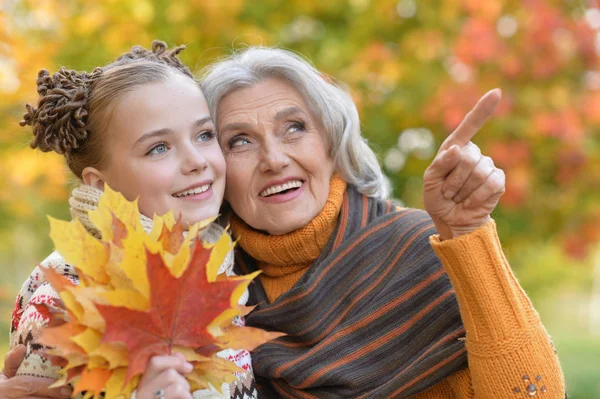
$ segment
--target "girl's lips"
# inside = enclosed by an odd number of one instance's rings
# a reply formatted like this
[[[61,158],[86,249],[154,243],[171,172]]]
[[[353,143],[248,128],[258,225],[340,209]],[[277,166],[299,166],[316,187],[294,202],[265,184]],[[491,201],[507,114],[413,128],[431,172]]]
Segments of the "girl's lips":
[[[182,200],[191,201],[203,201],[208,199],[212,197],[213,193],[212,186],[212,184],[209,189],[201,193],[188,195],[181,197],[174,197],[174,198]]]
[[[284,203],[295,199],[302,195],[305,189],[306,183],[305,181],[301,187],[284,193],[271,195],[267,197],[257,196],[260,200],[265,202],[275,204]]]

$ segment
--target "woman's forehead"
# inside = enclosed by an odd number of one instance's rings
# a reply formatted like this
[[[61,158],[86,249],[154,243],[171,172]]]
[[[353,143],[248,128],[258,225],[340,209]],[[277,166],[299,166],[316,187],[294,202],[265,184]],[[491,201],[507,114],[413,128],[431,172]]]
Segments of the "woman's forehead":
[[[277,118],[297,112],[308,112],[307,104],[304,98],[296,88],[291,84],[283,80],[273,78],[258,83],[249,87],[240,88],[230,93],[220,101],[218,108],[219,119],[231,117],[244,113],[261,111],[269,113],[273,118]]]

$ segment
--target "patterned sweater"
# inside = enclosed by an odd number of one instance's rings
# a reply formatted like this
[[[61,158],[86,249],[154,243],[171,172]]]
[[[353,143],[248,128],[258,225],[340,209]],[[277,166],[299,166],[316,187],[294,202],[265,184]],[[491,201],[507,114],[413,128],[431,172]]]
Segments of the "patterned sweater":
[[[75,270],[71,265],[67,264],[62,256],[55,251],[36,267],[24,284],[19,292],[13,313],[10,337],[10,344],[11,348],[19,344],[25,344],[27,348],[26,356],[18,370],[16,375],[25,375],[53,379],[60,378],[59,367],[53,366],[49,360],[35,352],[41,346],[35,343],[42,327],[48,324],[48,319],[36,310],[35,304],[47,304],[54,305],[59,298],[56,292],[45,278],[40,266],[52,269],[56,272],[70,279],[75,285],[80,281]],[[194,399],[207,398],[225,398],[248,399],[257,397],[251,362],[251,357],[249,351],[228,349],[217,353],[220,357],[228,359],[245,371],[236,374],[237,380],[231,384],[223,384],[221,393],[214,389],[197,391],[193,393]],[[88,186],[81,186],[74,190],[70,199],[71,212],[74,217],[78,218],[92,234],[98,234],[87,217],[87,211],[94,209],[97,205],[101,192]],[[223,232],[223,228],[213,223],[201,232],[202,239],[209,242],[216,242]],[[233,275],[233,252],[230,252],[219,270],[219,274]],[[142,224],[148,232],[152,227],[152,220],[141,215]],[[245,304],[248,298],[247,292],[240,300],[240,304]],[[233,322],[239,325],[245,324],[243,318],[238,318]]]

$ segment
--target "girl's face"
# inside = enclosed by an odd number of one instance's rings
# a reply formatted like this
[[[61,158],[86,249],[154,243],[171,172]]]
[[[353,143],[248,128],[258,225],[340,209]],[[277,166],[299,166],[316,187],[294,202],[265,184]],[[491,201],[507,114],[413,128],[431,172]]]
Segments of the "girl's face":
[[[180,215],[185,226],[217,215],[222,202],[225,185],[225,162],[216,137],[216,132],[204,97],[200,89],[190,78],[175,73],[166,81],[144,85],[125,95],[116,102],[108,126],[106,144],[107,165],[100,170],[86,168],[83,173],[84,182],[101,188],[104,182],[121,193],[129,200],[139,197],[139,208],[141,213],[149,217],[173,211],[176,218]]]

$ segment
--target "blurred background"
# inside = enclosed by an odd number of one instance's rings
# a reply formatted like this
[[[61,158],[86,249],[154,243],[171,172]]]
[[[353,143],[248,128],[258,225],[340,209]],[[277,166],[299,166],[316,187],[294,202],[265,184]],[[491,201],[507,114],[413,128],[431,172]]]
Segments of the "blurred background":
[[[277,45],[303,53],[321,70],[348,85],[359,107],[364,133],[378,153],[394,189],[393,196],[408,206],[421,207],[422,174],[445,136],[452,131],[484,92],[498,86],[504,91],[500,109],[474,140],[507,173],[507,190],[495,215],[504,248],[520,281],[535,304],[556,345],[566,374],[571,399],[600,398],[600,10],[596,1],[506,0],[347,0],[94,0],[0,0],[0,338],[0,358],[7,350],[10,319],[16,292],[33,267],[52,251],[46,215],[68,219],[67,197],[74,182],[61,157],[29,149],[31,130],[19,127],[25,103],[37,101],[35,81],[39,69],[57,70],[61,66],[87,71],[112,60],[138,43],[148,48],[155,37],[174,44],[188,45],[181,58],[196,72],[217,58],[248,45]]]

